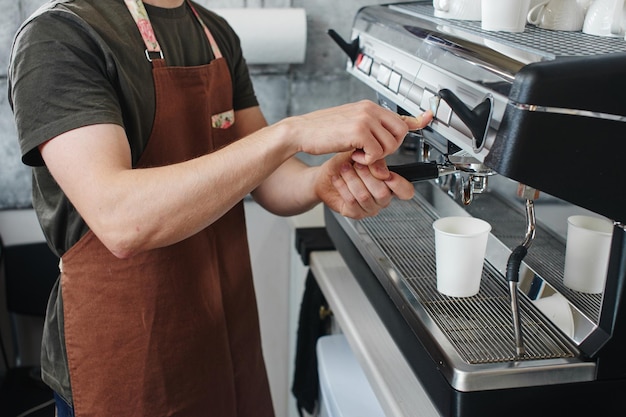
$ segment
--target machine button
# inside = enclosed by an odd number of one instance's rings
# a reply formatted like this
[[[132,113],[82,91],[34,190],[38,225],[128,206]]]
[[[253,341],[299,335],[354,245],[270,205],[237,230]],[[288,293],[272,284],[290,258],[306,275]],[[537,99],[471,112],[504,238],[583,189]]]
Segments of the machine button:
[[[436,114],[436,118],[445,124],[448,125],[450,122],[452,114],[452,110],[450,106],[444,100],[440,100]]]
[[[378,71],[377,77],[377,81],[381,84],[388,86],[392,71],[390,68],[383,65],[380,65]]]
[[[373,62],[373,59],[369,56],[362,53],[361,52],[357,58],[356,64],[358,69],[362,72],[368,75],[370,75],[371,70]]]
[[[422,95],[422,99],[420,105],[421,109],[425,111],[428,110],[432,110],[431,107],[432,100],[431,99],[435,98],[436,94],[426,89],[425,88]],[[436,114],[436,111],[433,111],[433,114]]]
[[[392,71],[389,79],[388,88],[392,91],[397,94],[399,91],[400,85],[402,78],[401,74],[400,74],[396,72]]]

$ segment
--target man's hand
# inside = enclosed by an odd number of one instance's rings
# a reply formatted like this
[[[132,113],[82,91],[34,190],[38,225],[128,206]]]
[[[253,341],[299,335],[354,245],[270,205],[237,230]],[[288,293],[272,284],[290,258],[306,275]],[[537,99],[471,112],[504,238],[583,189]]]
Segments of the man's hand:
[[[426,125],[432,117],[430,112],[419,118],[403,117],[370,101],[359,102],[317,111],[303,115],[286,119],[276,124],[285,126],[291,134],[298,152],[304,152],[315,155],[319,155],[343,152],[353,152],[352,159],[363,165],[369,165],[393,153],[400,145],[409,130],[418,129]]]

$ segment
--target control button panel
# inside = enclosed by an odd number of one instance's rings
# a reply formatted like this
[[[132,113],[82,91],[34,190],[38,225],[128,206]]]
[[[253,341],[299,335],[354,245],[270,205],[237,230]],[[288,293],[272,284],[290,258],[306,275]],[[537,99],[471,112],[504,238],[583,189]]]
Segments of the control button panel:
[[[388,88],[395,93],[398,94],[400,87],[400,86],[402,79],[402,75],[394,71],[392,71],[389,79]]]
[[[379,83],[385,86],[388,86],[389,82],[392,72],[391,68],[381,64],[378,69],[377,80]]]
[[[373,63],[373,59],[369,56],[365,54],[361,53],[357,56],[356,65],[359,70],[367,75],[370,75]]]
[[[376,79],[377,82],[397,94],[399,93],[401,84],[403,78],[402,75],[385,64],[379,63],[367,55],[361,54],[360,58],[357,60],[356,65],[359,70],[369,76]]]
[[[437,114],[437,98],[436,94],[426,89],[422,93],[422,99],[420,104],[420,108],[424,110],[430,110],[433,112],[433,116]]]
[[[452,110],[448,103],[443,100],[439,100],[437,111],[435,114],[436,118],[447,125],[449,125],[453,111]]]

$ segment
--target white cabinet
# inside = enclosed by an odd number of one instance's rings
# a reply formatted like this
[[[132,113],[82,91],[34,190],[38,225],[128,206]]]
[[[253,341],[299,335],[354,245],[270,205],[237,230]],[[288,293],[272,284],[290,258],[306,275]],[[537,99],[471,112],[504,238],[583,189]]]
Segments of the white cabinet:
[[[294,399],[290,392],[294,368],[296,338],[300,305],[304,288],[304,283],[308,269],[303,264],[295,248],[295,229],[303,227],[319,227],[324,225],[322,205],[302,215],[286,218],[273,215],[267,212],[252,200],[246,200],[245,205],[249,244],[260,319],[263,349],[272,393],[276,417],[298,417]]]

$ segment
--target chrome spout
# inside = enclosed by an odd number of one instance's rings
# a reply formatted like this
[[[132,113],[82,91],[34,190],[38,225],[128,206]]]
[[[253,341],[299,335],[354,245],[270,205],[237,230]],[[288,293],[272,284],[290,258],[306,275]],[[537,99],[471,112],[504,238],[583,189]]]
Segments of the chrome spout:
[[[473,200],[474,194],[478,194],[482,193],[487,190],[488,181],[488,177],[485,175],[481,175],[471,174],[466,181],[463,177],[461,183],[462,186],[461,191],[462,195],[461,198],[463,205],[469,205]]]

